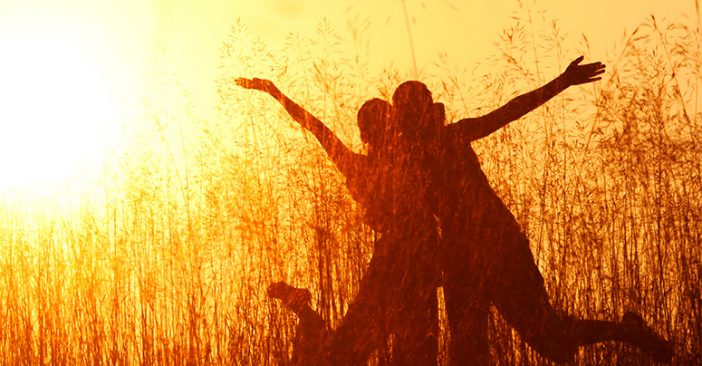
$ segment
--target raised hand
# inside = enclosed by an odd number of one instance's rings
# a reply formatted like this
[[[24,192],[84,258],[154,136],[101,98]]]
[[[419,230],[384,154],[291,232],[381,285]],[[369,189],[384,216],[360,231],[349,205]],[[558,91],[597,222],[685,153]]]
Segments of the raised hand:
[[[596,81],[602,78],[598,76],[605,72],[605,65],[600,62],[596,62],[587,64],[580,65],[580,63],[584,58],[584,56],[580,56],[569,64],[565,72],[561,75],[564,80],[569,86],[582,84]]]
[[[244,78],[238,78],[234,80],[236,84],[244,88],[263,91],[272,94],[278,91],[278,89],[272,81],[266,79],[254,78],[250,79]]]

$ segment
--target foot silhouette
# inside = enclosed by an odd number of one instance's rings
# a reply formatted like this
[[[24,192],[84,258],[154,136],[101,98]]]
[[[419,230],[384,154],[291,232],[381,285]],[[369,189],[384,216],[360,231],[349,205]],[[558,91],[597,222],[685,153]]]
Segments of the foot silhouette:
[[[301,310],[307,307],[311,300],[311,295],[310,291],[306,289],[293,287],[282,281],[270,284],[267,291],[269,297],[282,300],[284,306],[296,312]]]
[[[622,318],[622,324],[626,325],[631,332],[632,338],[640,348],[650,354],[657,362],[664,363],[670,363],[673,355],[673,348],[671,342],[665,340],[649,327],[640,315],[631,311],[627,311]]]

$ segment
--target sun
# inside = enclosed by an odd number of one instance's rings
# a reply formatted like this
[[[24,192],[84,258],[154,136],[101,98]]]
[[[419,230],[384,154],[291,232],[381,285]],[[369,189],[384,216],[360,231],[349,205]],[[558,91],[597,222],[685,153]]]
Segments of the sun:
[[[85,179],[98,171],[115,133],[116,108],[110,90],[111,85],[109,75],[101,66],[94,46],[83,36],[55,29],[20,29],[5,33],[0,40],[0,188],[41,187]]]

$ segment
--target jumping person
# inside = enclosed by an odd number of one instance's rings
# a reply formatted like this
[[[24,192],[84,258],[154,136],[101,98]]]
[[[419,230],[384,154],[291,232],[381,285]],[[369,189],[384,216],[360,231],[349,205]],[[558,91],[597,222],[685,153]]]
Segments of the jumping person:
[[[327,360],[336,364],[364,364],[372,352],[382,346],[390,333],[394,335],[392,359],[395,365],[432,365],[437,363],[438,343],[438,329],[436,295],[435,289],[438,282],[438,272],[435,268],[438,238],[436,223],[431,213],[424,204],[428,182],[423,170],[422,156],[403,153],[422,150],[409,148],[393,129],[396,125],[392,106],[387,102],[375,98],[363,104],[358,114],[358,123],[362,139],[368,146],[368,155],[353,153],[319,120],[287,97],[271,81],[259,79],[236,79],[237,84],[243,87],[267,92],[281,103],[294,120],[313,133],[339,170],[347,179],[346,184],[352,196],[365,210],[365,221],[381,235],[368,268],[361,281],[358,293],[337,329],[332,332],[323,351]]]
[[[529,242],[512,214],[491,187],[470,144],[521,117],[571,86],[599,80],[605,66],[598,62],[580,65],[583,57],[579,57],[568,66],[564,73],[540,88],[515,98],[502,107],[481,117],[464,119],[445,126],[443,118],[443,105],[434,103],[431,94],[425,85],[416,81],[404,82],[393,94],[393,105],[397,109],[400,133],[424,148],[433,158],[426,168],[431,177],[431,203],[440,223],[442,238],[442,258],[440,266],[444,273],[444,288],[449,326],[451,330],[451,364],[456,365],[488,364],[487,326],[489,305],[493,304],[508,323],[540,354],[556,362],[565,362],[572,359],[579,346],[611,340],[628,342],[647,352],[660,362],[669,362],[672,356],[671,345],[650,329],[638,314],[627,312],[620,322],[577,319],[560,313],[550,305],[544,282],[529,247]]]

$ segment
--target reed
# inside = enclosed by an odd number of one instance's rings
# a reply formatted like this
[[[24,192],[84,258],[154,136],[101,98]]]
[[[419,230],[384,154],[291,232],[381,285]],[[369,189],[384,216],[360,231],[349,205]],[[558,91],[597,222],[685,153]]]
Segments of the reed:
[[[208,121],[196,120],[189,111],[187,93],[177,84],[177,69],[164,73],[155,94],[168,89],[170,99],[147,98],[147,113],[132,125],[133,145],[117,155],[106,175],[105,191],[81,199],[79,211],[63,214],[26,210],[8,200],[0,209],[0,364],[230,364],[253,365],[287,364],[296,319],[265,295],[267,284],[283,280],[313,292],[313,306],[334,326],[339,322],[358,288],[376,239],[344,186],[344,180],[313,138],[292,122],[272,99],[236,88],[233,76],[268,77],[322,120],[356,151],[363,151],[355,123],[356,110],[367,97],[387,96],[411,71],[391,68],[371,75],[366,58],[367,25],[350,29],[351,40],[323,21],[311,35],[292,35],[283,50],[271,50],[238,21],[222,44],[219,117]],[[702,161],[700,97],[702,66],[700,19],[664,22],[651,17],[626,37],[602,82],[568,92],[474,146],[490,181],[527,233],[553,303],[565,312],[586,318],[619,319],[625,310],[638,310],[654,328],[675,342],[675,364],[699,364],[702,345],[702,216]],[[448,55],[422,74],[437,99],[446,103],[451,117],[482,114],[555,75],[578,50],[565,49],[559,27],[528,14],[534,10],[525,6],[500,36],[494,57],[471,71],[454,67]],[[491,353],[494,364],[549,364],[532,351],[494,311],[490,320]],[[651,364],[650,359],[627,346],[609,343],[581,349],[574,364]],[[388,353],[380,350],[372,364],[384,364]]]

